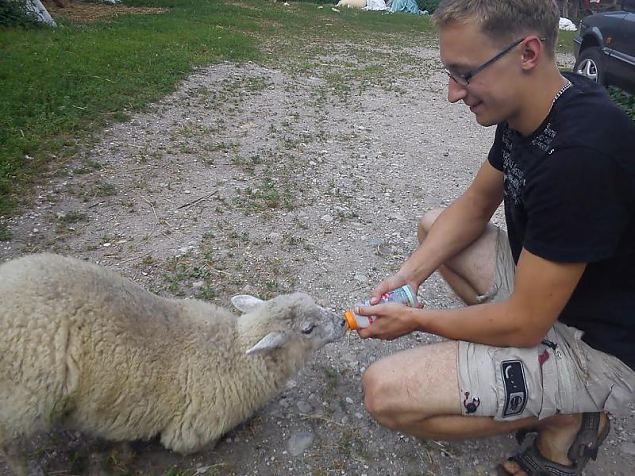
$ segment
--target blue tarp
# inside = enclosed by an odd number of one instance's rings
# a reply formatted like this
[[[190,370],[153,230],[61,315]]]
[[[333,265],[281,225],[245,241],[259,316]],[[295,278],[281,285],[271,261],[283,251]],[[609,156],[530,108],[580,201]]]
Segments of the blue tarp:
[[[415,14],[419,14],[421,13],[415,0],[393,0],[390,9],[393,12],[403,12]]]

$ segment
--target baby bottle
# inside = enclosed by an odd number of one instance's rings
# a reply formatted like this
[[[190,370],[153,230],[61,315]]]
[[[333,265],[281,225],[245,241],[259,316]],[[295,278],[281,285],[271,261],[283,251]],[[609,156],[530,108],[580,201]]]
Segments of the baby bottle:
[[[417,307],[417,299],[415,293],[410,285],[405,285],[383,294],[377,304],[380,304],[392,302],[399,303],[412,307]],[[367,327],[376,319],[376,316],[365,316],[356,314],[352,309],[347,309],[344,313],[344,319],[348,328],[351,330],[355,330]],[[361,306],[370,306],[370,300],[366,300],[359,304]]]

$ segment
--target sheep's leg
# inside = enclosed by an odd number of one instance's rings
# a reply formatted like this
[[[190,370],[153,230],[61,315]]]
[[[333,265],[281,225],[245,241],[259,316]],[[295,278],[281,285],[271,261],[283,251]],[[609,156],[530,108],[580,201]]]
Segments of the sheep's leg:
[[[220,438],[220,436],[207,441],[201,441],[199,438],[193,441],[184,439],[180,433],[178,436],[171,432],[163,431],[160,436],[160,441],[163,447],[181,454],[191,454],[197,452],[203,448],[211,450],[215,447]]]
[[[100,441],[90,453],[89,458],[89,467],[88,472],[89,476],[108,476],[116,472],[128,472],[129,466],[133,463],[136,456],[136,452],[128,442],[112,442]],[[117,468],[111,468],[112,465]]]

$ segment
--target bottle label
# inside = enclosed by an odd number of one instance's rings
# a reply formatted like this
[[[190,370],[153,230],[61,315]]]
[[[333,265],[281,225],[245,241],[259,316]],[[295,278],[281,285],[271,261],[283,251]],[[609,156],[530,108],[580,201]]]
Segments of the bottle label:
[[[413,291],[409,285],[404,285],[381,296],[380,303],[395,302],[403,304],[412,307],[416,307],[417,303]]]
[[[409,285],[405,285],[401,287],[384,294],[380,298],[379,304],[391,302],[400,303],[412,307],[416,307],[417,303],[416,296]],[[377,319],[377,316],[359,316],[349,309],[343,314],[346,320],[349,328],[353,330],[367,327]],[[370,306],[370,299],[361,302],[359,306]]]

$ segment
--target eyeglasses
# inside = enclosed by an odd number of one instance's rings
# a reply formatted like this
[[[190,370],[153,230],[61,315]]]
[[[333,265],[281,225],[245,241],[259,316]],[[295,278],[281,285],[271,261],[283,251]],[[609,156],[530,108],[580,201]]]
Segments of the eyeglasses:
[[[449,77],[462,87],[468,86],[471,79],[477,74],[501,58],[515,47],[525,40],[527,38],[521,38],[505,48],[500,52],[486,62],[466,73],[460,74],[451,72],[446,68],[444,70]],[[543,42],[544,39],[540,38]]]

